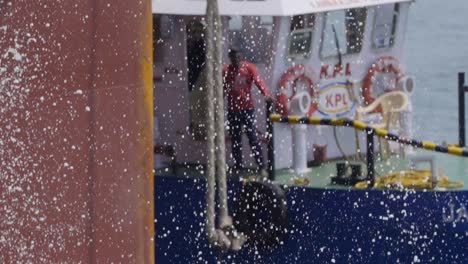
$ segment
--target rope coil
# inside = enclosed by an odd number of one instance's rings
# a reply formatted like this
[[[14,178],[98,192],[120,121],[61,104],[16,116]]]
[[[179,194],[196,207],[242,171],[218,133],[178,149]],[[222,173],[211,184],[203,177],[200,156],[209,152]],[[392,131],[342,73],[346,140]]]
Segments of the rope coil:
[[[439,179],[434,185],[431,179],[432,173],[428,170],[410,170],[406,171],[402,171],[376,178],[374,188],[383,189],[395,189],[393,188],[402,189],[434,189],[435,187],[442,188],[450,189],[461,188],[465,185],[463,182],[450,181],[448,177],[444,176],[439,173]],[[368,181],[364,181],[356,184],[355,187],[359,189],[364,189],[368,188]]]

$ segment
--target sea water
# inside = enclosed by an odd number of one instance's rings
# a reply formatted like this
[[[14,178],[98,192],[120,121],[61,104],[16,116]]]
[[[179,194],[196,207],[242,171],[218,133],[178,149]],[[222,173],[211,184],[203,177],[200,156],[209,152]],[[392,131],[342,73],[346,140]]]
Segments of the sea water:
[[[412,97],[414,105],[414,138],[438,142],[458,143],[458,72],[466,72],[468,80],[468,0],[452,0],[448,1],[438,0],[418,0],[412,6],[408,23],[405,53],[405,57],[408,73],[415,76],[417,87]]]

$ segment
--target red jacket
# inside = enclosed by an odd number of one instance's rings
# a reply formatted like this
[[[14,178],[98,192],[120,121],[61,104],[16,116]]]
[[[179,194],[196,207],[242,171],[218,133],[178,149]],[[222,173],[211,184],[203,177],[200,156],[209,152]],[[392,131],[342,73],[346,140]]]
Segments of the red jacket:
[[[225,66],[223,70],[223,79],[224,89],[227,94],[229,111],[234,112],[238,112],[244,110],[249,110],[254,109],[254,99],[252,93],[252,83],[255,83],[261,93],[265,96],[271,96],[269,91],[263,79],[261,78],[255,65],[246,61],[241,61],[238,69],[236,69],[231,65]]]

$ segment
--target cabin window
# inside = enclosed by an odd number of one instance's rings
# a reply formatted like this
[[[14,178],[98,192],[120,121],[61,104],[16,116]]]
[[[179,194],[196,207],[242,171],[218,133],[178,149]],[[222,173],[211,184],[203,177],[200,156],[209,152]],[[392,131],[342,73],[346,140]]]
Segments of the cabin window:
[[[235,34],[235,33],[243,31],[242,30],[242,17],[240,16],[231,16],[229,19],[229,30]]]
[[[273,40],[273,16],[247,16],[243,17],[239,16],[231,16],[229,22],[229,41],[231,44],[240,48],[245,59],[253,63],[261,63],[268,64],[272,55],[271,45]]]
[[[304,58],[309,56],[311,51],[312,43],[312,30],[308,29],[303,29],[305,30],[297,30],[292,32],[289,39],[288,52],[288,57],[293,58]]]
[[[315,17],[312,13],[308,15],[301,15],[293,16],[291,20],[291,24],[290,29],[291,33],[289,38],[288,49],[288,58],[304,58],[310,55],[311,50],[312,46],[312,34],[315,21]]]
[[[301,15],[293,16],[291,20],[291,24],[290,31],[292,32],[298,30],[310,28],[313,28],[314,26],[315,21],[315,17],[313,14],[310,14],[306,15]]]
[[[384,49],[392,47],[394,45],[396,33],[397,24],[399,13],[399,4],[389,4],[385,5],[380,5],[375,8],[375,19],[373,28],[372,45],[373,49]]]
[[[340,10],[327,13],[324,20],[324,29],[322,34],[321,53],[322,58],[330,57],[348,54],[361,53],[362,47],[367,13],[367,9],[363,8],[354,9]]]

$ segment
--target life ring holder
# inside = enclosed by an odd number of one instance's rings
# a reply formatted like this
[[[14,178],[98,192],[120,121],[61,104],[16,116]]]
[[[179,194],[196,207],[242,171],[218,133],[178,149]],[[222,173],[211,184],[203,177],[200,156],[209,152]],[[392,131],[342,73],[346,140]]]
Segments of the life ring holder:
[[[372,103],[376,99],[373,94],[374,83],[376,79],[377,74],[382,73],[391,73],[395,74],[396,78],[396,85],[404,76],[399,61],[395,58],[391,56],[388,56],[380,58],[374,63],[372,65],[363,81],[362,90],[362,94],[364,101],[364,105],[366,106]],[[382,111],[378,109],[377,112],[381,112]],[[395,91],[397,88],[395,86]]]
[[[277,92],[276,99],[276,112],[281,115],[285,116],[290,114],[290,103],[293,98],[297,92],[295,88],[297,82],[302,81],[307,83],[309,94],[311,98],[315,98],[315,85],[312,79],[309,75],[304,65],[300,64],[292,67],[287,70],[282,76],[279,83],[279,88]],[[318,109],[318,103],[313,101],[306,115],[307,117],[311,117]]]

